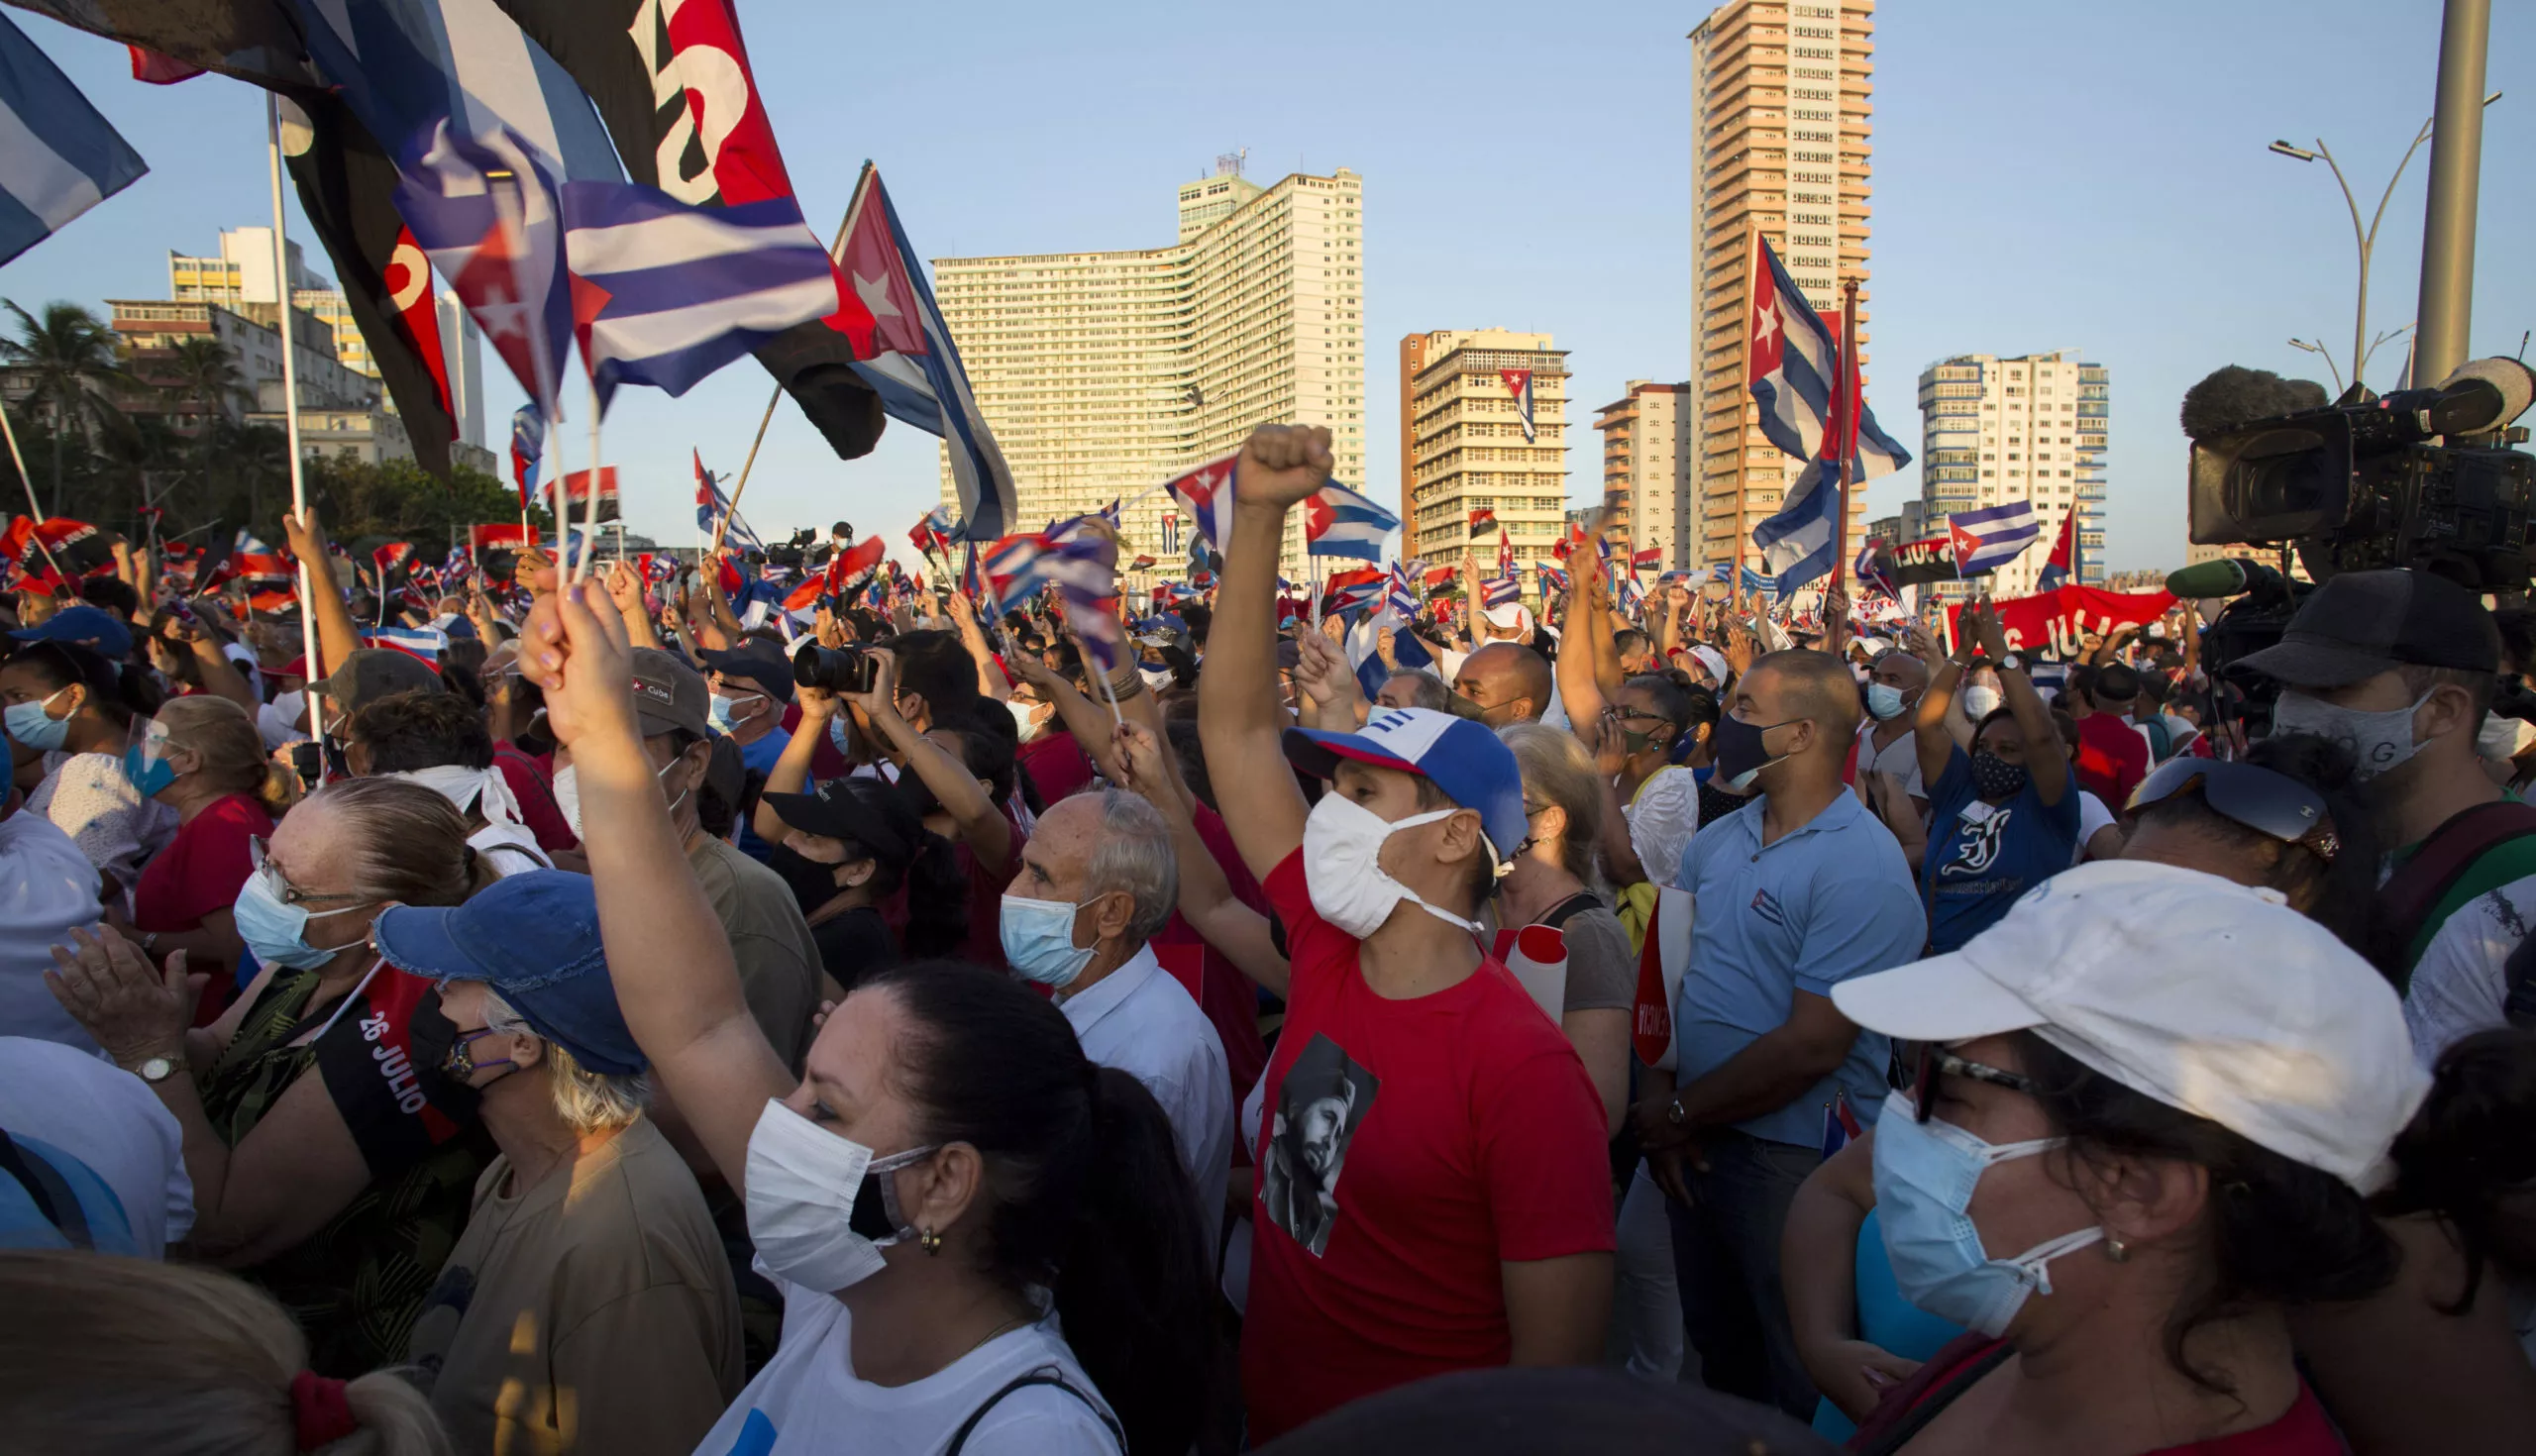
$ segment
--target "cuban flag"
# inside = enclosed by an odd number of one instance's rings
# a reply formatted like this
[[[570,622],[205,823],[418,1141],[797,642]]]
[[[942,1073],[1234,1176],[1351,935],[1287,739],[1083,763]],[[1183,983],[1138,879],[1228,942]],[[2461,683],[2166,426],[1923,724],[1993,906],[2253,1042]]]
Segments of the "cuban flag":
[[[557,391],[571,337],[573,314],[565,267],[561,216],[552,178],[522,138],[507,131],[473,140],[460,138],[443,121],[434,144],[396,188],[397,206],[428,255],[546,420],[562,419]]]
[[[798,203],[789,195],[711,209],[694,207],[655,188],[616,182],[571,182],[564,186],[565,252],[571,268],[573,321],[603,411],[619,383],[642,383],[681,396],[701,378],[795,325],[825,318],[841,307],[835,269],[826,251],[805,225]]]
[[[693,453],[695,488],[696,521],[699,531],[711,534],[717,521],[728,518],[720,538],[725,545],[746,552],[764,553],[764,543],[743,518],[738,516],[711,473],[702,468],[699,451]]]
[[[1740,591],[1756,592],[1767,598],[1774,599],[1779,595],[1778,584],[1774,578],[1765,575],[1748,567],[1740,569]],[[1739,581],[1738,569],[1730,564],[1718,563],[1709,570],[1709,580],[1723,584]]]
[[[1039,574],[1055,586],[1061,609],[1079,647],[1104,676],[1114,674],[1124,659],[1124,632],[1116,611],[1118,596],[1115,567],[1116,539],[1108,532],[1075,528],[1071,524],[1063,533],[1050,539],[1051,548],[1039,560]]]
[[[1029,596],[1042,581],[1040,561],[1051,547],[1048,539],[1043,533],[1016,533],[996,540],[976,555],[976,573],[999,612],[1008,611]]]
[[[2047,592],[2082,578],[2079,571],[2078,512],[2073,504],[2064,512],[2060,530],[2048,561],[2038,575],[2038,591]]]
[[[1546,563],[1537,563],[1536,568],[1539,584],[1545,597],[1552,594],[1564,594],[1570,589],[1571,579],[1567,572]]]
[[[533,498],[538,477],[545,424],[534,406],[525,405],[514,412],[510,454],[515,482],[524,508]]]
[[[910,542],[920,555],[930,557],[936,552],[946,548],[955,525],[947,507],[938,506],[911,529],[909,535]]]
[[[14,258],[149,171],[147,164],[49,57],[9,21],[0,18],[0,263]]]
[[[867,162],[859,179],[835,260],[857,301],[873,320],[868,353],[858,345],[855,369],[874,389],[888,415],[944,440],[960,506],[960,537],[993,542],[1017,523],[1017,499],[1011,474],[977,404],[950,332],[941,315],[923,269],[875,168]]]
[[[1237,454],[1212,462],[1168,482],[1166,488],[1188,513],[1194,529],[1191,542],[1193,569],[1203,568],[1198,556],[1204,545],[1211,545],[1218,554],[1228,550],[1235,486]]]
[[[1885,568],[1884,543],[1871,537],[1862,546],[1853,564],[1853,573],[1870,593],[1898,599],[1898,587]]]
[[[454,586],[474,572],[473,550],[464,544],[452,547],[442,565],[441,573],[444,581]]]
[[[1179,514],[1175,511],[1163,513],[1162,522],[1163,541],[1160,553],[1165,556],[1175,556],[1180,553],[1179,524]]]
[[[367,646],[395,649],[423,659],[437,668],[439,656],[448,646],[448,635],[439,629],[388,626],[359,633],[360,638]]]
[[[1533,379],[1532,369],[1500,369],[1501,378],[1514,400],[1525,440],[1529,444],[1534,443],[1536,438]]]
[[[1490,608],[1519,603],[1521,596],[1520,579],[1510,575],[1485,580],[1481,583],[1484,608]]]
[[[2040,523],[2030,500],[2019,500],[1951,516],[1948,529],[1954,548],[1959,577],[1989,572],[2011,562],[2040,539]]]
[[[1319,557],[1341,557],[1380,562],[1384,538],[1400,525],[1397,517],[1359,492],[1330,481],[1305,503],[1305,533],[1308,555]]]
[[[1388,593],[1389,573],[1381,570],[1369,568],[1333,573],[1322,585],[1322,613],[1342,615],[1370,606],[1385,599]]]
[[[1845,1093],[1836,1092],[1835,1098],[1825,1104],[1822,1157],[1827,1160],[1862,1134],[1863,1129],[1848,1102]]]

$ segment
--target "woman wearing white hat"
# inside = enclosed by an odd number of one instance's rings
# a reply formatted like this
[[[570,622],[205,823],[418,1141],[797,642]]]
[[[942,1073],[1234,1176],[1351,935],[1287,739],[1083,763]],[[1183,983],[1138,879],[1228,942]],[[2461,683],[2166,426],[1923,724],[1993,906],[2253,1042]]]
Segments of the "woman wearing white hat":
[[[2396,1252],[2363,1201],[2388,1175],[2387,1150],[2425,1093],[2393,992],[2368,964],[2273,893],[2161,864],[2086,864],[2046,882],[1959,951],[1837,986],[1835,1003],[1863,1027],[1915,1045],[1913,1087],[1891,1094],[1876,1125],[1872,1172],[1884,1242],[1904,1296],[1970,1330],[1892,1392],[1863,1424],[1850,1449],[1878,1453],[2033,1451],[2292,1456],[2345,1449],[2294,1364],[2283,1308],[2296,1301],[2361,1299],[2394,1277]]]

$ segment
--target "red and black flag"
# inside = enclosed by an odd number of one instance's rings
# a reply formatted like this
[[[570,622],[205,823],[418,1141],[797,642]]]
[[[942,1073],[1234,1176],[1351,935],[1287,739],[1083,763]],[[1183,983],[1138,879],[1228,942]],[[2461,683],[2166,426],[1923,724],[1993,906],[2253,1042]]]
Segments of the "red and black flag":
[[[576,526],[585,520],[592,472],[587,469],[569,473],[562,478],[570,519]],[[617,467],[603,466],[596,470],[598,485],[597,521],[606,522],[620,519]]]
[[[56,516],[40,523],[19,515],[0,538],[0,557],[14,579],[49,591],[73,584],[89,575],[110,573],[114,569],[110,542],[89,523]]]

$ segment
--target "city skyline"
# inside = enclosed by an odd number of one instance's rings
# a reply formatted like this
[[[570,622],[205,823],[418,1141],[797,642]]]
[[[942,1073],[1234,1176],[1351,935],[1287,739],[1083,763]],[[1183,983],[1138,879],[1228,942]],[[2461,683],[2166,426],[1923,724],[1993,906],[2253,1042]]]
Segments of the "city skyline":
[[[1575,10],[1544,26],[1531,8],[1475,4],[1440,33],[1413,13],[1304,4],[1292,16],[1304,33],[1346,38],[1289,54],[1231,22],[1187,15],[1170,27],[1079,27],[1023,7],[988,6],[963,33],[959,84],[923,62],[873,66],[854,88],[834,85],[836,56],[939,54],[923,17],[750,3],[752,53],[797,185],[814,220],[841,212],[863,156],[878,159],[920,255],[939,259],[1154,246],[1160,194],[1244,144],[1257,176],[1352,168],[1367,179],[1364,341],[1490,322],[1553,333],[1569,356],[1569,398],[1589,407],[1624,397],[1628,379],[1689,379],[1690,34],[1708,8]],[[1957,353],[2041,354],[2078,340],[2118,377],[2126,420],[2108,452],[2107,569],[2181,564],[2183,440],[2170,421],[2181,388],[2222,363],[2323,374],[2287,338],[2341,338],[2351,327],[2353,250],[2348,217],[2325,169],[2266,153],[2270,140],[2326,138],[2363,192],[2381,186],[2430,105],[2437,4],[2140,5],[2113,27],[2101,16],[1982,3],[1879,12],[1874,33],[1873,338],[1866,394],[1890,432],[1904,432],[1918,371]],[[265,220],[262,95],[214,76],[159,89],[131,82],[122,50],[32,16],[15,17],[154,165],[153,174],[0,271],[0,293],[30,306],[158,293],[168,246]],[[938,494],[934,440],[896,426],[868,461],[838,464],[791,408],[780,411],[748,492],[753,519],[823,524],[840,516],[898,538]],[[687,449],[736,471],[770,386],[743,364],[675,401],[638,396],[609,420],[607,456],[624,468],[632,525],[671,541],[690,530]],[[2509,96],[2487,110],[2473,354],[2514,353],[2536,314],[2536,284],[2510,266],[2536,200],[2509,185],[2509,162],[2536,145],[2536,96]],[[2427,168],[2417,157],[2389,204],[2376,250],[2375,328],[2409,319]],[[1395,501],[1403,424],[1389,387],[1366,392],[1364,489]],[[2489,69],[2495,89],[2536,56],[2536,16],[2507,8],[2494,15]],[[1510,101],[1446,101],[1443,78],[1471,73],[1522,77]],[[1881,517],[1921,491],[1916,468],[1870,485],[1864,509]],[[1601,498],[1600,461],[1570,452],[1564,493],[1572,504]],[[585,421],[564,431],[567,466],[585,465]],[[495,377],[484,415],[502,420],[516,392]],[[2382,387],[2401,364],[2391,348],[2372,367]]]

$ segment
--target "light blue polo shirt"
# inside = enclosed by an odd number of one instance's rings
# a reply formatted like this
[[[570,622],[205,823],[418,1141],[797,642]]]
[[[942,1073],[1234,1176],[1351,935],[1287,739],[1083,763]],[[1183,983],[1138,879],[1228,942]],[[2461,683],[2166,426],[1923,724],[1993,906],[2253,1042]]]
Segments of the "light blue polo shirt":
[[[1837,983],[1918,960],[1928,927],[1907,860],[1893,836],[1852,793],[1842,791],[1811,821],[1766,847],[1761,844],[1764,797],[1700,828],[1684,853],[1677,883],[1694,893],[1691,958],[1673,996],[1679,1084],[1685,1086],[1721,1067],[1762,1035],[1786,1023],[1796,989],[1828,997]],[[1861,1123],[1872,1123],[1886,1094],[1887,1039],[1861,1030],[1843,1065],[1786,1106],[1736,1125],[1752,1136],[1808,1147],[1823,1145],[1825,1108],[1841,1091]]]

